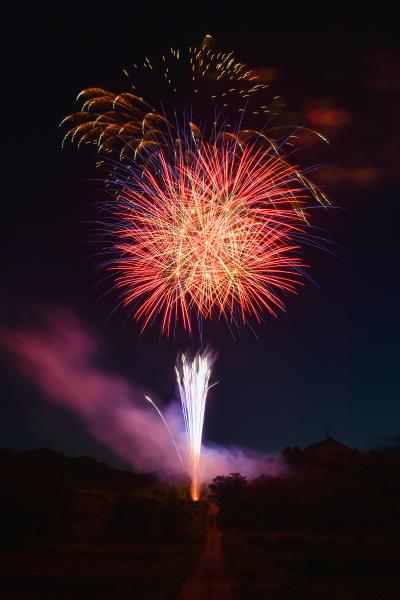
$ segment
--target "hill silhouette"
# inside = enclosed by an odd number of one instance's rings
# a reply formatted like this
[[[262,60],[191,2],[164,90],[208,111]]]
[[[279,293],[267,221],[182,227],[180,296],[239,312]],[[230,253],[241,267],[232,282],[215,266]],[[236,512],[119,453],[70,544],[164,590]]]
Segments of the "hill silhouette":
[[[48,449],[22,452],[6,449],[0,451],[0,525],[2,533],[0,537],[0,574],[2,585],[2,598],[120,598],[133,597],[137,594],[152,598],[174,597],[193,567],[203,541],[207,508],[202,502],[195,504],[191,501],[186,486],[159,482],[154,476],[121,471],[89,457],[70,458]]]
[[[305,448],[287,447],[282,453],[287,465],[287,473],[278,477],[263,476],[248,482],[238,473],[216,478],[210,487],[212,495],[220,507],[219,522],[224,531],[223,546],[231,567],[231,573],[238,581],[244,598],[297,599],[392,599],[400,597],[400,460],[375,451],[365,452],[350,448],[328,436],[323,440]]]
[[[0,526],[0,574],[6,597],[19,598],[125,598],[130,595],[144,595],[150,598],[174,598],[193,568],[200,553],[206,529],[207,502],[191,502],[186,484],[160,482],[152,474],[138,474],[115,469],[90,457],[70,458],[48,449],[22,452],[6,449],[0,451]],[[222,529],[222,544],[228,571],[239,597],[290,600],[399,598],[400,591],[400,459],[376,451],[361,452],[329,437],[305,448],[287,447],[281,453],[287,469],[281,475],[273,477],[266,473],[249,482],[240,473],[222,474],[210,485],[210,499],[219,505],[218,523]]]
[[[5,448],[0,451],[0,476],[5,484],[10,484],[18,477],[25,480],[32,477],[43,482],[48,478],[57,477],[69,482],[74,485],[94,486],[119,489],[132,489],[156,481],[156,477],[149,474],[139,474],[114,468],[103,462],[99,462],[94,458],[89,456],[75,457],[68,457],[51,449],[37,449],[21,452]]]

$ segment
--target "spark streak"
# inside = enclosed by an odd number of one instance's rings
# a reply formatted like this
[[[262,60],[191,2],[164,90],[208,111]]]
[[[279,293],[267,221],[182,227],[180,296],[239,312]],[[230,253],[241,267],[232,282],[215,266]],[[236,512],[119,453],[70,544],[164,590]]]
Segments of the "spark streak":
[[[184,466],[183,461],[174,437],[170,428],[167,422],[162,413],[155,403],[154,402],[149,396],[145,395],[145,399],[148,400],[155,409],[159,415],[163,422],[170,436],[180,461],[180,462],[183,468]]]
[[[202,354],[197,354],[193,360],[189,360],[184,354],[178,360],[178,365],[176,368],[176,374],[184,418],[187,440],[190,473],[191,477],[191,496],[194,501],[198,501],[200,497],[201,469],[201,454],[203,427],[207,395],[209,388],[209,380],[211,372],[211,366],[213,361],[211,354],[206,352]]]

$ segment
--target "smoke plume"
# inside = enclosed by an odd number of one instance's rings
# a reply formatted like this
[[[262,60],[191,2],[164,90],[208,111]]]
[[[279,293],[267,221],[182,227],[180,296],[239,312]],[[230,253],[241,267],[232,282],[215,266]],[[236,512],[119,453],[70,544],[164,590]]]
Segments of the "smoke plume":
[[[38,387],[48,401],[69,410],[78,415],[92,436],[126,461],[137,471],[154,472],[163,477],[186,476],[168,432],[156,411],[143,397],[150,391],[98,366],[95,361],[100,352],[99,344],[75,315],[68,311],[52,311],[40,328],[4,330],[0,331],[0,344],[9,352],[18,369]],[[228,449],[213,445],[203,447],[202,480],[209,481],[218,474],[239,472],[252,478],[262,473],[274,474],[282,468],[277,461],[236,448]],[[167,407],[162,407],[163,413],[170,427],[183,459],[186,455],[186,442],[180,404],[175,401]]]

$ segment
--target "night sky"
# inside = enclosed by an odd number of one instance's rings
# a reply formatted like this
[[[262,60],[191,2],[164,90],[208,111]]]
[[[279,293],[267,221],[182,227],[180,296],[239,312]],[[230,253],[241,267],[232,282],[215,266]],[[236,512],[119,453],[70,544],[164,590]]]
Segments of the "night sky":
[[[60,120],[75,109],[76,92],[93,85],[121,91],[126,84],[121,68],[147,55],[157,55],[166,48],[199,43],[206,32],[213,35],[221,47],[232,51],[252,67],[274,69],[276,86],[289,108],[303,124],[314,126],[330,138],[330,145],[318,144],[309,152],[313,164],[328,165],[318,170],[316,177],[333,201],[335,209],[317,212],[317,225],[326,229],[335,255],[309,248],[305,252],[313,280],[298,295],[287,298],[287,313],[276,320],[266,317],[265,324],[255,331],[240,329],[233,338],[222,324],[207,325],[204,338],[219,354],[213,377],[221,383],[209,394],[204,438],[272,453],[287,445],[307,445],[324,437],[326,429],[338,440],[365,450],[400,440],[400,406],[398,388],[398,250],[400,57],[395,34],[384,29],[354,29],[352,24],[326,26],[322,18],[318,25],[261,27],[256,14],[221,19],[211,14],[182,23],[178,14],[127,12],[116,15],[100,13],[91,15],[33,13],[4,25],[19,34],[8,47],[9,60],[4,72],[2,141],[5,152],[2,168],[2,226],[1,327],[29,328],[47,310],[58,306],[74,312],[102,343],[101,366],[142,385],[167,402],[175,395],[173,368],[177,352],[196,345],[181,335],[174,340],[161,338],[157,326],[143,334],[121,308],[111,315],[118,300],[117,293],[100,283],[104,273],[99,270],[89,222],[97,217],[95,202],[104,198],[90,148],[61,147]],[[76,416],[48,404],[31,382],[22,378],[5,352],[0,370],[0,446],[23,448],[50,446],[67,454],[90,454],[113,461],[109,451],[91,439]]]

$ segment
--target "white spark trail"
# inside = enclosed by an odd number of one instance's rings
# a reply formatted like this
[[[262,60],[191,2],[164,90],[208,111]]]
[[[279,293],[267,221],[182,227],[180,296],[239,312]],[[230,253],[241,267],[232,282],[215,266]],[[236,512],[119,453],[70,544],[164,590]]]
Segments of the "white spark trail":
[[[177,380],[183,412],[187,440],[189,459],[189,464],[191,479],[191,495],[193,500],[196,501],[200,498],[200,479],[202,439],[205,409],[208,390],[213,386],[208,386],[211,373],[211,367],[213,359],[210,353],[206,353],[196,355],[193,360],[189,360],[183,353],[180,358],[176,371]]]
[[[162,413],[155,403],[149,396],[145,395],[145,399],[148,400],[155,409],[159,415],[163,422],[170,436],[182,466],[184,469],[184,466],[181,455],[180,453],[174,437],[170,428],[167,422]]]

